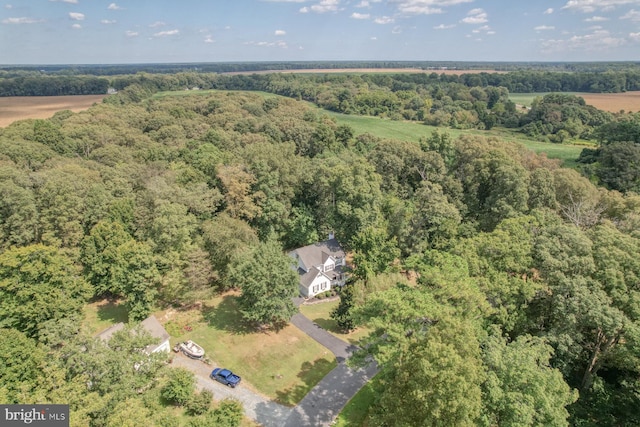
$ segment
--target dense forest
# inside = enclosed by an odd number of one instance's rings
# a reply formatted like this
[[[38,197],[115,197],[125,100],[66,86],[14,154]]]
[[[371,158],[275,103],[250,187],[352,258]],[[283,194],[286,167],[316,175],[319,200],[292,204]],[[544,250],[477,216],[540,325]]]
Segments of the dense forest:
[[[586,107],[579,97],[545,96],[527,113],[508,102],[507,89],[467,82],[463,76],[214,76],[190,74],[120,76],[110,83],[120,91],[82,114],[62,111],[49,120],[23,120],[0,131],[0,401],[71,403],[72,425],[115,426],[135,417],[149,425],[178,426],[177,418],[157,403],[159,394],[169,399],[180,377],[153,357],[133,372],[130,368],[149,338],[126,331],[108,345],[89,337],[78,321],[83,306],[93,297],[118,297],[126,304],[130,321],[141,320],[158,307],[185,306],[227,289],[242,288],[248,261],[264,258],[263,266],[278,268],[284,250],[316,242],[332,231],[353,255],[353,280],[343,290],[335,317],[345,330],[366,324],[373,332],[362,343],[363,357],[372,356],[381,364],[366,425],[535,426],[539,425],[614,426],[640,425],[640,195],[639,150],[637,115],[614,116]],[[325,108],[357,114],[388,115],[426,121],[447,113],[443,123],[486,128],[511,121],[531,133],[590,135],[601,144],[583,156],[585,167],[602,186],[553,160],[492,137],[452,137],[445,131],[426,134],[419,144],[356,133],[313,107],[292,98],[313,100]],[[235,412],[233,406],[207,411],[207,419],[195,418],[190,425],[223,425],[219,414]],[[189,92],[189,96],[152,96],[159,90],[192,87],[221,89],[213,93]],[[248,302],[242,314],[246,322],[266,323],[277,316],[255,317]],[[290,97],[244,92],[238,90],[262,90]],[[562,119],[565,110],[576,116],[574,122]]]

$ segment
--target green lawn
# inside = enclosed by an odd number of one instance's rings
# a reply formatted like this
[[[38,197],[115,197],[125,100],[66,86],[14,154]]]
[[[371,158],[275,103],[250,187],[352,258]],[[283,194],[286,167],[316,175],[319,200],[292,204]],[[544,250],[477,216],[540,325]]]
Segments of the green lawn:
[[[108,328],[116,323],[122,322],[127,323],[127,311],[123,304],[119,303],[119,301],[106,299],[99,299],[91,302],[83,308],[84,316],[83,326],[92,334],[96,334]]]
[[[537,97],[541,98],[550,93],[551,92],[544,92],[540,93],[509,93],[509,99],[516,104],[531,107],[533,100]]]
[[[247,329],[239,320],[236,304],[236,296],[231,293],[208,301],[201,310],[194,310],[169,314],[171,320],[164,326],[172,336],[172,344],[189,339],[193,340],[204,348],[208,356],[214,364],[228,368],[242,376],[245,381],[264,394],[283,404],[295,405],[330,371],[337,365],[333,354],[298,329],[291,325],[278,332],[257,332]]]
[[[374,392],[371,381],[358,391],[358,392],[347,404],[336,419],[335,427],[361,427],[366,419],[370,408],[374,401]]]
[[[528,149],[537,153],[546,153],[549,158],[559,159],[563,160],[563,166],[570,167],[574,166],[575,162],[584,146],[578,145],[568,145],[540,142],[529,138],[524,135],[508,129],[500,128],[495,128],[489,131],[475,130],[463,130],[433,127],[418,122],[396,121],[369,116],[348,115],[332,112],[324,112],[329,116],[335,119],[338,124],[346,124],[352,127],[357,135],[369,133],[378,137],[388,139],[397,139],[416,142],[421,138],[429,137],[433,131],[448,132],[454,139],[462,135],[472,135],[484,137],[496,137],[503,141],[521,144]]]
[[[366,328],[359,328],[348,334],[342,333],[337,327],[335,320],[331,319],[330,314],[333,309],[338,305],[338,301],[332,301],[328,302],[322,302],[314,304],[300,306],[300,311],[303,314],[321,327],[342,340],[356,345],[360,339],[366,337],[370,332],[370,330]]]

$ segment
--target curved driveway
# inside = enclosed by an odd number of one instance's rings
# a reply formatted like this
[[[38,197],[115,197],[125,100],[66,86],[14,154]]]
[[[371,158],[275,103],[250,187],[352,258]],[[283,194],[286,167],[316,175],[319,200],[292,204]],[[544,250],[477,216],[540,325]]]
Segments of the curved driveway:
[[[194,372],[199,387],[212,391],[217,398],[234,398],[242,402],[246,415],[266,427],[313,427],[330,425],[346,404],[378,371],[376,363],[372,361],[365,368],[354,368],[347,366],[346,361],[358,348],[337,338],[323,329],[300,313],[292,316],[291,323],[335,354],[339,365],[330,372],[293,408],[278,404],[240,384],[236,389],[231,389],[210,379],[208,375],[212,368],[199,361],[194,361],[180,354],[174,360],[173,365],[185,367]]]

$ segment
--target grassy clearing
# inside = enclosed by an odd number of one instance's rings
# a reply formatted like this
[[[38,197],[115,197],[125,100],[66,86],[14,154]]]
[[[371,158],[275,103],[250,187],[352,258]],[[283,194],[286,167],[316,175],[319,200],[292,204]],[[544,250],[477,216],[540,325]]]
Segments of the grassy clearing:
[[[462,135],[473,135],[487,138],[495,137],[503,141],[515,143],[523,145],[528,149],[537,153],[546,153],[549,158],[559,159],[563,161],[563,167],[573,167],[583,147],[579,145],[568,145],[548,143],[533,140],[507,129],[495,128],[489,131],[473,130],[462,130],[432,127],[415,122],[395,121],[368,116],[349,115],[330,112],[325,113],[334,118],[338,124],[346,124],[352,127],[357,135],[368,133],[387,139],[398,139],[417,143],[420,139],[430,136],[433,131],[446,132],[450,134],[452,138],[457,138]]]
[[[330,316],[331,311],[338,305],[338,301],[330,301],[307,305],[302,305],[300,308],[301,313],[303,314],[321,327],[342,340],[354,344],[358,344],[359,340],[367,336],[371,331],[369,328],[359,328],[347,334],[343,333],[339,330],[335,321]]]
[[[363,426],[369,412],[369,410],[374,401],[375,396],[372,384],[370,381],[350,400],[338,416],[334,425],[337,427],[359,427]]]
[[[471,135],[488,138],[495,137],[503,141],[521,144],[528,149],[537,153],[546,153],[549,158],[560,159],[565,167],[573,167],[583,147],[579,145],[563,145],[536,141],[514,131],[502,128],[495,128],[489,131],[475,130],[477,129],[464,130],[444,128],[425,125],[418,122],[396,121],[369,116],[349,115],[323,110],[311,103],[304,103],[335,119],[338,124],[346,124],[352,127],[357,135],[368,133],[384,139],[398,139],[417,143],[422,138],[429,137],[434,131],[445,132],[449,133],[453,139],[465,135]],[[174,96],[206,95],[221,92],[217,90],[185,91],[161,92],[154,94],[152,98],[160,98]],[[511,94],[510,97],[519,96],[524,100],[530,100],[528,106],[535,96],[541,96],[545,94],[538,93],[534,94]],[[247,92],[260,95],[267,98],[280,96],[264,92]]]
[[[295,327],[290,325],[277,333],[273,332],[266,333],[256,332],[247,328],[239,322],[236,301],[237,295],[227,294],[208,301],[201,310],[192,310],[184,312],[169,312],[164,317],[171,318],[164,326],[172,336],[172,344],[189,339],[193,340],[203,347],[208,355],[216,365],[223,366],[241,375],[245,381],[264,394],[283,404],[295,405],[330,371],[336,366],[335,359],[331,353]]]
[[[84,316],[83,325],[91,334],[96,334],[108,328],[114,324],[121,322],[127,323],[128,319],[128,314],[126,309],[120,301],[108,299],[100,299],[91,302],[83,308],[83,312]]]

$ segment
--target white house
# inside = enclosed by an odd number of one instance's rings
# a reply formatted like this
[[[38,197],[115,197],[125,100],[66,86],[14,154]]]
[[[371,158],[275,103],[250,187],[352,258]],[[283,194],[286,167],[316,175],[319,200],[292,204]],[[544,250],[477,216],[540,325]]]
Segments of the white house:
[[[149,354],[157,352],[170,352],[170,345],[169,340],[170,336],[154,315],[152,315],[141,322],[142,328],[148,332],[154,338],[159,340],[159,344],[152,344],[146,347],[145,352]],[[98,334],[98,337],[105,341],[109,341],[115,332],[122,330],[125,325],[121,322],[112,326]]]
[[[299,275],[299,284],[300,294],[306,298],[310,298],[316,295],[329,290],[333,287],[344,285],[346,278],[346,266],[345,253],[337,240],[331,234],[328,240],[303,247],[293,250],[289,254],[296,262],[296,269]]]

